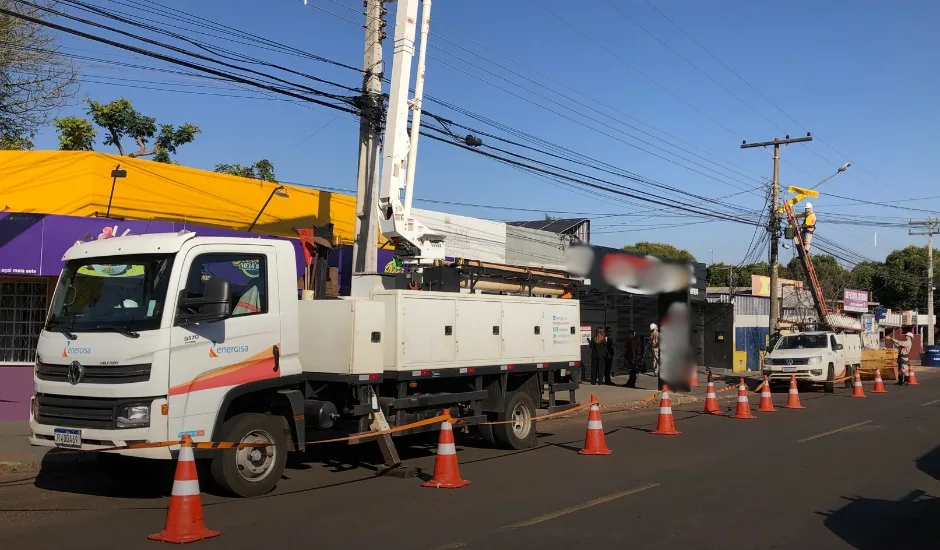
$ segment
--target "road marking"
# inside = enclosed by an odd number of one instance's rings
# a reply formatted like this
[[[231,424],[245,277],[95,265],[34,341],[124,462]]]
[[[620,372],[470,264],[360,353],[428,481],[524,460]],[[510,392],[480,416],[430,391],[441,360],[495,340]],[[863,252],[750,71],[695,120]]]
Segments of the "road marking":
[[[442,546],[437,547],[433,550],[451,550],[462,547],[466,546],[466,543],[461,541],[461,542],[450,543]]]
[[[532,526],[547,521],[598,505],[615,500],[650,489],[659,486],[661,483],[653,483],[605,496],[540,516],[521,522],[504,527],[500,530],[506,530]]]
[[[938,399],[922,404],[922,406],[928,406],[936,403],[940,403],[940,399]]]
[[[874,421],[871,420],[864,421],[853,424],[822,433],[805,438],[797,441],[797,443],[801,443],[806,442],[820,438],[837,433],[868,424]]]

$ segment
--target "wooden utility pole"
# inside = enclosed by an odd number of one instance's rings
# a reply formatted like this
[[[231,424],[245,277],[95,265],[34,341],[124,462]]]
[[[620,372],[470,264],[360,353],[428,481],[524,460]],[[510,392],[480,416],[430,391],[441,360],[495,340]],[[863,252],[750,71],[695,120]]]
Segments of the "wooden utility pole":
[[[779,169],[780,153],[780,146],[795,143],[807,142],[812,141],[812,137],[808,132],[806,137],[792,138],[788,135],[782,140],[776,138],[772,141],[753,143],[742,142],[741,149],[774,146],[773,165],[772,197],[769,211],[768,228],[770,235],[770,305],[769,334],[774,334],[779,315],[779,291],[778,287],[779,269],[778,251],[780,231],[779,205],[780,191]]]
[[[908,223],[912,226],[921,226],[925,228],[919,231],[909,230],[909,235],[925,235],[928,239],[928,266],[927,289],[928,294],[927,309],[927,345],[935,345],[934,330],[935,325],[934,318],[934,293],[933,258],[932,235],[940,233],[940,220],[931,217],[926,220],[913,220]]]
[[[382,57],[382,40],[386,37],[384,16],[386,12],[383,0],[364,0],[366,21],[365,30],[363,85],[359,103],[360,113],[360,129],[355,234],[353,250],[353,274],[375,273],[377,269],[377,209],[381,152],[380,136],[383,101],[382,94],[383,61]]]

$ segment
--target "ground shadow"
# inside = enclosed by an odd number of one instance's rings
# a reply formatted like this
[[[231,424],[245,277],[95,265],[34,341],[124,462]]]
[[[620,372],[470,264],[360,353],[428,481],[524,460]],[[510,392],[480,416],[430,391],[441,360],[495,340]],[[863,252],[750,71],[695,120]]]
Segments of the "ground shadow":
[[[940,517],[940,498],[932,497],[919,490],[914,490],[898,501],[857,497],[843,497],[848,503],[842,508],[836,511],[818,513],[826,517],[824,525],[843,540],[857,550],[881,550],[887,548],[924,549],[938,547],[936,531],[936,518]]]

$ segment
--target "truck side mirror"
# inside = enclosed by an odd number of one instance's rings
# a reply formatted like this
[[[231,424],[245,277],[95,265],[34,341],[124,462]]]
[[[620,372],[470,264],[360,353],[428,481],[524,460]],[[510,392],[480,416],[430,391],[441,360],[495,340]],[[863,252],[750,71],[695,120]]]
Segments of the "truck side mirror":
[[[844,349],[844,346],[841,344],[834,344],[833,349],[835,351],[840,351]]]
[[[182,325],[200,322],[213,322],[222,320],[231,315],[231,292],[229,283],[226,279],[219,277],[211,277],[205,282],[202,296],[192,297],[184,297],[186,291],[182,291],[178,304],[179,311],[177,317],[177,323]]]

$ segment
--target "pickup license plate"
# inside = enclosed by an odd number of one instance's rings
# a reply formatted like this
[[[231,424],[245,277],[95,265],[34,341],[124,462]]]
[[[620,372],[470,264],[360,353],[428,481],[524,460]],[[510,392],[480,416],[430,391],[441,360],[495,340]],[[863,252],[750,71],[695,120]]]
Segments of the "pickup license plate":
[[[80,448],[82,444],[81,430],[61,429],[54,429],[54,442],[57,447]]]
[[[793,366],[786,366],[788,367],[783,367],[782,370],[784,372],[796,372],[797,368]]]

